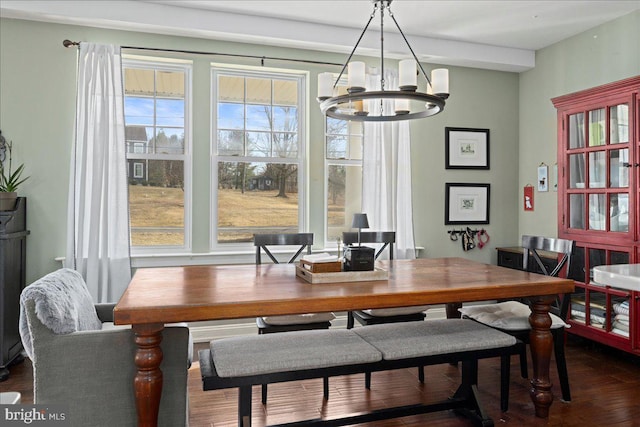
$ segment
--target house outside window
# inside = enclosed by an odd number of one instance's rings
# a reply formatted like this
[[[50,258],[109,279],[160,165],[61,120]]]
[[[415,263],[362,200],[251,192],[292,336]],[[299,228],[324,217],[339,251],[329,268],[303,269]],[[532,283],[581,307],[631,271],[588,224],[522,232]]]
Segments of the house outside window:
[[[212,70],[213,105],[212,124],[212,150],[213,154],[212,173],[212,249],[229,248],[232,243],[246,247],[255,233],[272,233],[295,232],[305,230],[304,205],[305,105],[305,75],[297,73],[225,68],[213,65]]]
[[[130,235],[133,253],[189,251],[191,243],[189,226],[191,199],[190,172],[190,113],[191,61],[175,62],[129,59],[123,60],[125,127],[125,138],[128,167],[130,225]]]

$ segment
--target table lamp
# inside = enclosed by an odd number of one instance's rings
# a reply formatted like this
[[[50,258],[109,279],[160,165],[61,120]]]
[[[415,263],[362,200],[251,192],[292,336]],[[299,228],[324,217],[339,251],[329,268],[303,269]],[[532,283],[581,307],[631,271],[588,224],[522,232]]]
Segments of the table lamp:
[[[358,228],[358,247],[362,246],[361,245],[361,228],[369,229],[369,225],[367,215],[366,213],[354,213],[351,228]]]

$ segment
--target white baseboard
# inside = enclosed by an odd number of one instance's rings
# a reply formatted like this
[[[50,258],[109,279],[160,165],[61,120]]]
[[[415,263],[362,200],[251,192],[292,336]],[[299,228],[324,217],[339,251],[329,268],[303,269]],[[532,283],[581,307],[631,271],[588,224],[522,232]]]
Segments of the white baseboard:
[[[216,339],[235,336],[250,335],[254,335],[258,334],[255,322],[249,321],[245,321],[232,324],[198,326],[198,324],[190,324],[189,328],[193,337],[194,342],[207,342]],[[427,310],[427,319],[439,319],[446,318],[445,307],[435,307]],[[332,322],[332,328],[346,328],[347,317],[345,313],[336,317]]]

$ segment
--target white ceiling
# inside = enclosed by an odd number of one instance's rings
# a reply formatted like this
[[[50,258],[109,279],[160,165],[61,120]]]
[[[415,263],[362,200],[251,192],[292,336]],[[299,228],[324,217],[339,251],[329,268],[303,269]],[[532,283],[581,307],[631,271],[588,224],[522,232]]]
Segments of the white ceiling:
[[[347,53],[351,50],[373,10],[372,0],[264,0],[260,1],[226,0],[133,0],[111,1],[20,1],[0,0],[0,16],[5,17],[97,26],[98,27],[227,40]],[[440,1],[394,0],[390,9],[420,59],[432,63],[470,66],[509,71],[522,71],[534,67],[535,51],[624,15],[640,9],[640,0],[614,1],[570,1],[566,0],[528,1]],[[385,55],[396,58],[409,57],[410,53],[398,33],[392,20],[385,16]],[[379,55],[379,13],[359,47],[357,55]]]

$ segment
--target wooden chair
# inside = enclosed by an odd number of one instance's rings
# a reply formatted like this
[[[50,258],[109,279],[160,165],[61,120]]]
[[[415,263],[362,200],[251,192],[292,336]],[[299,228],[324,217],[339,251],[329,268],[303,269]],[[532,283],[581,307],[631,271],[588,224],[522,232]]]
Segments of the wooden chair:
[[[523,269],[530,272],[541,273],[550,276],[559,276],[562,271],[565,278],[569,268],[574,245],[572,240],[523,235],[522,239],[523,255]],[[464,316],[472,319],[510,334],[528,344],[531,327],[528,320],[531,310],[526,299],[522,301],[509,301],[483,305],[463,307],[459,310]],[[566,321],[570,305],[570,294],[557,297],[550,310],[552,322],[551,331],[553,338],[554,352],[562,393],[562,400],[570,402],[571,398],[564,348]],[[557,254],[558,260],[557,265],[551,269],[544,264],[540,255],[540,251]],[[520,357],[521,374],[523,378],[527,378],[528,374],[526,347],[523,347]],[[504,357],[502,363],[508,367],[509,363],[509,357]],[[508,401],[502,402],[503,410],[507,409]]]
[[[336,316],[332,313],[309,313],[308,314],[277,316],[257,317],[256,322],[259,334],[264,334],[304,330],[323,329],[327,329],[331,326],[331,322]],[[254,245],[256,248],[256,264],[262,264],[262,255],[263,250],[275,265],[281,263],[268,247],[274,246],[297,246],[297,250],[289,259],[286,263],[294,263],[303,252],[310,254],[314,239],[313,233],[283,233],[281,234],[254,234]],[[262,384],[262,403],[266,405],[267,397],[267,384]],[[325,377],[323,386],[324,392],[324,398],[328,400],[328,378]]]
[[[403,307],[383,309],[370,309],[349,311],[347,314],[347,329],[353,328],[356,319],[363,326],[378,324],[417,321],[423,321],[426,316],[424,312],[429,306],[416,306],[412,307]],[[389,259],[394,260],[394,255],[393,247],[395,243],[395,232],[388,231],[386,232],[360,232],[360,243],[368,244],[382,244],[375,254],[374,259],[378,259],[383,252],[388,248]],[[358,244],[358,232],[343,232],[343,241],[345,245]],[[367,371],[365,379],[366,388],[370,388],[371,377],[371,373]],[[420,382],[424,383],[424,367],[419,367],[419,378]]]

